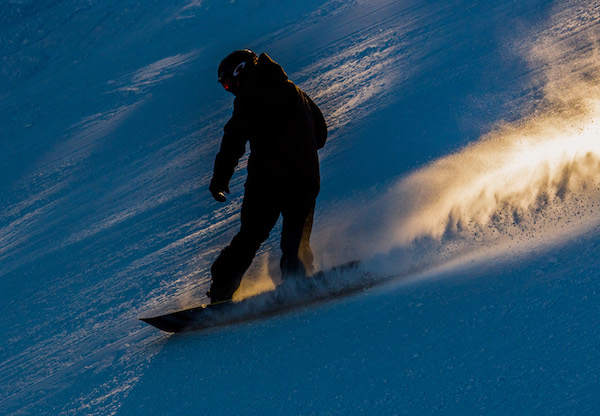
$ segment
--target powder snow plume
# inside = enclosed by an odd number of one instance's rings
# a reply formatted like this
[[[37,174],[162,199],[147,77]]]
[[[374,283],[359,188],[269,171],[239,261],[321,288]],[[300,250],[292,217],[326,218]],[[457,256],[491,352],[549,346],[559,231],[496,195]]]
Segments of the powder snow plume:
[[[324,264],[333,264],[354,258],[393,257],[401,261],[403,268],[423,266],[425,258],[431,263],[438,261],[483,248],[493,248],[497,252],[520,241],[538,244],[559,239],[561,234],[571,233],[578,224],[580,230],[598,218],[600,199],[600,62],[598,51],[600,35],[600,4],[596,2],[571,2],[555,12],[549,23],[529,37],[529,43],[517,45],[523,52],[534,75],[533,83],[543,94],[543,98],[535,102],[535,111],[520,121],[500,124],[490,133],[456,153],[447,156],[401,178],[384,194],[371,202],[346,210],[343,220],[335,220],[331,228],[316,238],[322,246],[317,251],[328,254],[320,260]],[[339,246],[340,236],[349,244]]]

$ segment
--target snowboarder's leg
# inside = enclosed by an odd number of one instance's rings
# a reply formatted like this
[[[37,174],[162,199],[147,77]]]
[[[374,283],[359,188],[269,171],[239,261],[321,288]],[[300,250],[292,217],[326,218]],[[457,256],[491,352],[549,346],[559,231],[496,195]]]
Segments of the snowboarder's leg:
[[[241,211],[241,227],[239,232],[221,253],[212,266],[211,271],[213,279],[209,294],[212,302],[216,302],[230,299],[239,286],[243,275],[250,265],[259,247],[269,236],[271,230],[277,222],[279,215],[279,211],[272,201],[255,194],[246,192]]]
[[[282,278],[293,276],[308,276],[312,274],[313,268],[313,255],[310,246],[310,237],[312,229],[313,220],[315,205],[315,200],[312,198],[301,200],[292,200],[287,203],[282,212],[283,216],[283,220],[281,241],[282,257],[280,263]]]

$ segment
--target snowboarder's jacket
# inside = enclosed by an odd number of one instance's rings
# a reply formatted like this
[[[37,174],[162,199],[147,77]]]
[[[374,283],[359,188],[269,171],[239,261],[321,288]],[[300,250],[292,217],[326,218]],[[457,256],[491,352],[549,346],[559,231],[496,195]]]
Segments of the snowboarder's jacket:
[[[262,53],[247,87],[236,96],[232,116],[225,126],[220,150],[216,158],[211,188],[228,191],[229,182],[238,163],[246,149],[246,142],[250,141],[250,151],[246,189],[257,188],[268,191],[301,192],[316,198],[319,191],[320,183],[319,165],[317,151],[324,146],[327,136],[327,127],[322,113],[313,101],[288,78],[282,67],[275,62],[267,55]]]

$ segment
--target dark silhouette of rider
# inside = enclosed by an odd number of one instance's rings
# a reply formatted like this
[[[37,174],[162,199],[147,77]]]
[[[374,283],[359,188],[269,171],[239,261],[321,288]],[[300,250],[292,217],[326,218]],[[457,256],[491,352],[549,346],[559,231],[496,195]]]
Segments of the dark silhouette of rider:
[[[259,56],[249,50],[238,50],[229,55],[219,64],[218,81],[225,89],[235,95],[233,114],[225,126],[221,146],[216,158],[210,192],[217,201],[224,202],[229,191],[228,185],[240,158],[245,154],[247,141],[250,146],[244,197],[241,210],[241,230],[220,254],[211,268],[212,284],[208,293],[213,303],[231,299],[260,246],[267,239],[281,214],[283,218],[281,238],[282,257],[280,263],[282,278],[293,276],[308,276],[312,274],[313,257],[309,242],[316,199],[320,189],[319,163],[317,150],[324,146],[327,136],[327,127],[322,113],[314,102],[288,78],[282,67],[264,53]]]

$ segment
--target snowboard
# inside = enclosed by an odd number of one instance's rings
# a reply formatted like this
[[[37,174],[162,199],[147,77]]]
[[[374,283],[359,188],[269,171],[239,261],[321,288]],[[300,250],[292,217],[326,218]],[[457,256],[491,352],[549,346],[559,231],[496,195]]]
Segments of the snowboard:
[[[139,319],[163,331],[173,333],[204,329],[232,324],[269,317],[295,309],[352,294],[368,288],[375,284],[375,277],[366,272],[360,271],[358,261],[354,261],[327,270],[316,273],[312,277],[297,279],[286,279],[272,291],[259,294],[242,300],[238,302],[228,301],[214,303],[154,316],[140,317]]]

